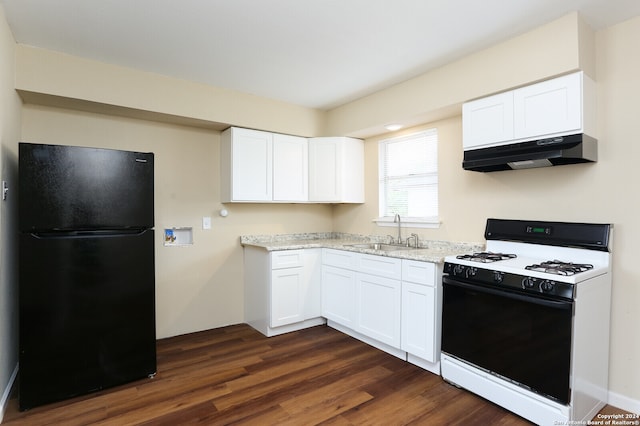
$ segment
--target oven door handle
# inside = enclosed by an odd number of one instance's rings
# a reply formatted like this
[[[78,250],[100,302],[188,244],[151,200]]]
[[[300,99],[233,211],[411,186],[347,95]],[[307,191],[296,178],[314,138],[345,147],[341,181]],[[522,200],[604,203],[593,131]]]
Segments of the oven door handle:
[[[466,283],[450,278],[447,276],[443,276],[442,279],[443,285],[445,284],[470,290],[478,292],[527,302],[555,309],[573,310],[573,301],[558,301],[529,295],[525,295],[502,290],[489,288],[481,286]]]

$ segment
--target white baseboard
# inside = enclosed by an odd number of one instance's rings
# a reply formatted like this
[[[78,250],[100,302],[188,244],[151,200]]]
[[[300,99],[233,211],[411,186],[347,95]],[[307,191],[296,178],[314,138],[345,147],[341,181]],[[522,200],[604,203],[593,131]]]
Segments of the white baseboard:
[[[6,409],[7,408],[12,389],[18,373],[19,365],[18,367],[17,363],[10,378],[6,388],[5,389],[0,400],[0,423],[2,423]]]
[[[636,414],[640,414],[640,400],[636,400],[626,396],[610,391],[609,390],[608,399],[608,404],[614,407],[622,409]]]

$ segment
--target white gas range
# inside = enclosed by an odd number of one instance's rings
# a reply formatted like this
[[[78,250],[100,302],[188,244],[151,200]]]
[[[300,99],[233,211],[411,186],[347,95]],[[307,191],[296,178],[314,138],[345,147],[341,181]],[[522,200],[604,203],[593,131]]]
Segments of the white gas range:
[[[487,241],[486,252],[446,257],[443,279],[442,373],[444,379],[478,394],[538,424],[558,424],[572,420],[590,420],[606,404],[608,389],[609,326],[611,283],[611,224],[596,224],[488,219],[485,234]]]

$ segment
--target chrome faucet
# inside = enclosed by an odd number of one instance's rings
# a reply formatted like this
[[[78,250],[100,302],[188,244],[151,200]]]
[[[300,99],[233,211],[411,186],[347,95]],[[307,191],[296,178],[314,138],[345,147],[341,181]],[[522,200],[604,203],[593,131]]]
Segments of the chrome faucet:
[[[406,239],[406,246],[409,247],[410,247],[410,240],[413,239],[414,241],[414,248],[418,248],[419,246],[419,239],[417,234],[413,233]]]
[[[400,215],[398,214],[396,214],[394,218],[394,223],[397,223],[398,225],[398,232],[397,243],[398,245],[402,244],[401,229],[401,222]]]

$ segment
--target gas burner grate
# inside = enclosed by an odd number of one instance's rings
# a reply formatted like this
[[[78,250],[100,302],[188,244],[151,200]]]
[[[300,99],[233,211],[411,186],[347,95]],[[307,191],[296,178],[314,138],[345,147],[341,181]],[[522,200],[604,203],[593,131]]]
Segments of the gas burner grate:
[[[477,252],[472,254],[468,254],[458,255],[456,259],[468,260],[478,262],[487,263],[516,258],[518,256],[515,254],[508,254],[488,252]]]
[[[578,264],[570,262],[565,262],[557,260],[550,261],[547,261],[531,265],[525,267],[525,269],[535,271],[567,276],[593,269],[593,265],[589,264]]]

